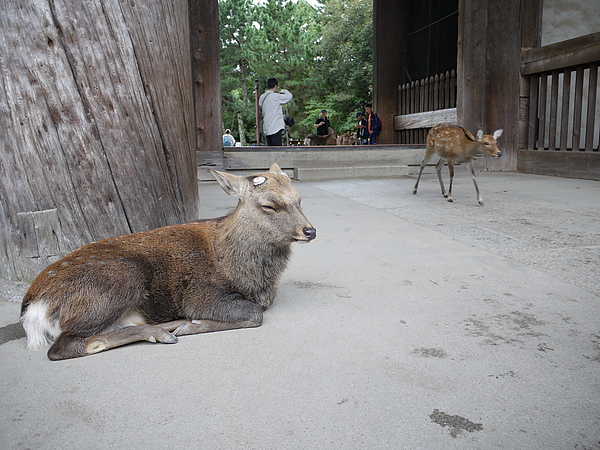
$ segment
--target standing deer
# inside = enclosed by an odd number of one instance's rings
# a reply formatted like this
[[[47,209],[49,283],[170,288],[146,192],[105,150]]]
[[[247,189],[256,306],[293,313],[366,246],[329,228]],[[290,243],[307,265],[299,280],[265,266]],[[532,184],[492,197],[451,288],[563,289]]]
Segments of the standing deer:
[[[301,210],[300,197],[287,175],[274,163],[268,172],[249,176],[239,176],[216,171],[211,171],[226,194],[240,198],[236,210],[226,217],[192,222],[103,240],[84,246],[49,266],[36,278],[24,296],[21,318],[27,337],[27,347],[35,350],[55,339],[47,354],[51,361],[85,356],[137,341],[176,343],[178,336],[223,330],[261,326],[264,310],[272,304],[280,277],[287,264],[293,242],[307,243],[316,238],[316,232]]]
[[[476,139],[468,130],[461,127],[450,125],[440,124],[432,128],[428,135],[425,155],[420,167],[418,177],[412,193],[416,194],[420,178],[426,164],[436,153],[440,158],[435,167],[443,195],[452,203],[452,188],[455,163],[466,163],[470,170],[479,204],[484,205],[483,200],[478,187],[473,166],[473,158],[483,155],[487,155],[495,157],[499,157],[503,154],[497,144],[497,140],[504,130],[498,129],[491,135],[483,135],[482,129],[478,131]],[[450,177],[450,183],[448,193],[446,193],[441,174],[442,166],[447,160]]]

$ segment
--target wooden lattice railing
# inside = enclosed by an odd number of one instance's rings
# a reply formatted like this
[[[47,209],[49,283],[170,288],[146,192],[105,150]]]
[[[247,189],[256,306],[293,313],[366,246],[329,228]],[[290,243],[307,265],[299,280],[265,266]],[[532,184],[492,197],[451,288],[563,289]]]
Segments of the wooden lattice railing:
[[[456,72],[454,70],[399,86],[398,91],[398,115],[394,117],[394,129],[397,133],[397,142],[403,144],[424,144],[429,129],[437,123],[456,123]]]
[[[544,150],[598,152],[600,111],[598,88],[598,70],[600,59],[600,32],[523,52],[521,56],[521,74],[524,78],[525,85],[529,84],[529,107],[527,137],[526,142],[528,150]]]

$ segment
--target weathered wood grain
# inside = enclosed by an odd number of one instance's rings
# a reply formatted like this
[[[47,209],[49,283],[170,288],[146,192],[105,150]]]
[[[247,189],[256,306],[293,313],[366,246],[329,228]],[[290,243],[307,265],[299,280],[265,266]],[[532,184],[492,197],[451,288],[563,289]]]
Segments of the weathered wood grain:
[[[51,260],[88,242],[106,237],[189,220],[196,217],[198,200],[195,166],[195,136],[188,33],[188,6],[186,1],[128,2],[94,0],[83,3],[64,0],[25,0],[0,3],[0,48],[11,50],[0,53],[0,130],[1,161],[0,168],[0,220],[1,224],[0,277],[29,280]]]

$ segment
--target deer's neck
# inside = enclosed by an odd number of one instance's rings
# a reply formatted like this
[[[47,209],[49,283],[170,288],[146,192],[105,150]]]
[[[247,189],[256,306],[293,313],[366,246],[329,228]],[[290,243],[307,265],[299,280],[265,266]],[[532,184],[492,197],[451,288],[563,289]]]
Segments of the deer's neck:
[[[264,308],[268,307],[273,302],[275,291],[281,275],[287,265],[291,251],[290,244],[274,244],[269,242],[269,236],[262,236],[255,225],[243,220],[236,212],[230,216],[223,218],[217,229],[214,244],[214,250],[219,264],[219,268],[234,287],[240,291],[248,300],[256,302]]]

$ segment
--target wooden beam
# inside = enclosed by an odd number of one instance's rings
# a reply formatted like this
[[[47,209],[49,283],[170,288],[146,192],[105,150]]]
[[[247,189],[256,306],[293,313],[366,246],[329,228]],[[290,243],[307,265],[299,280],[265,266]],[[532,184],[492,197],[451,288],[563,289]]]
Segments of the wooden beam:
[[[394,116],[394,131],[397,131],[409,129],[430,128],[441,123],[457,124],[457,108],[448,108],[448,109],[403,115],[398,115]]]
[[[193,82],[194,90],[197,138],[197,151],[204,153],[203,158],[212,161],[218,167],[222,167],[223,147],[222,141],[221,108],[220,52],[218,0],[189,0],[191,36]]]
[[[600,60],[600,32],[591,34],[527,51],[521,53],[520,66],[522,75],[551,71],[558,69],[595,62]]]
[[[559,176],[573,178],[600,180],[600,154],[596,152],[560,151],[520,150],[518,153],[518,164],[517,168],[518,172],[544,175]]]
[[[393,121],[397,111],[398,98],[396,94],[399,86],[402,82],[404,70],[404,38],[405,28],[403,24],[405,20],[406,0],[374,0],[373,15],[374,29],[373,78],[373,87],[374,95],[373,102],[375,111],[382,120],[382,132],[379,139],[379,143],[386,144],[395,143],[396,136],[393,130]]]

